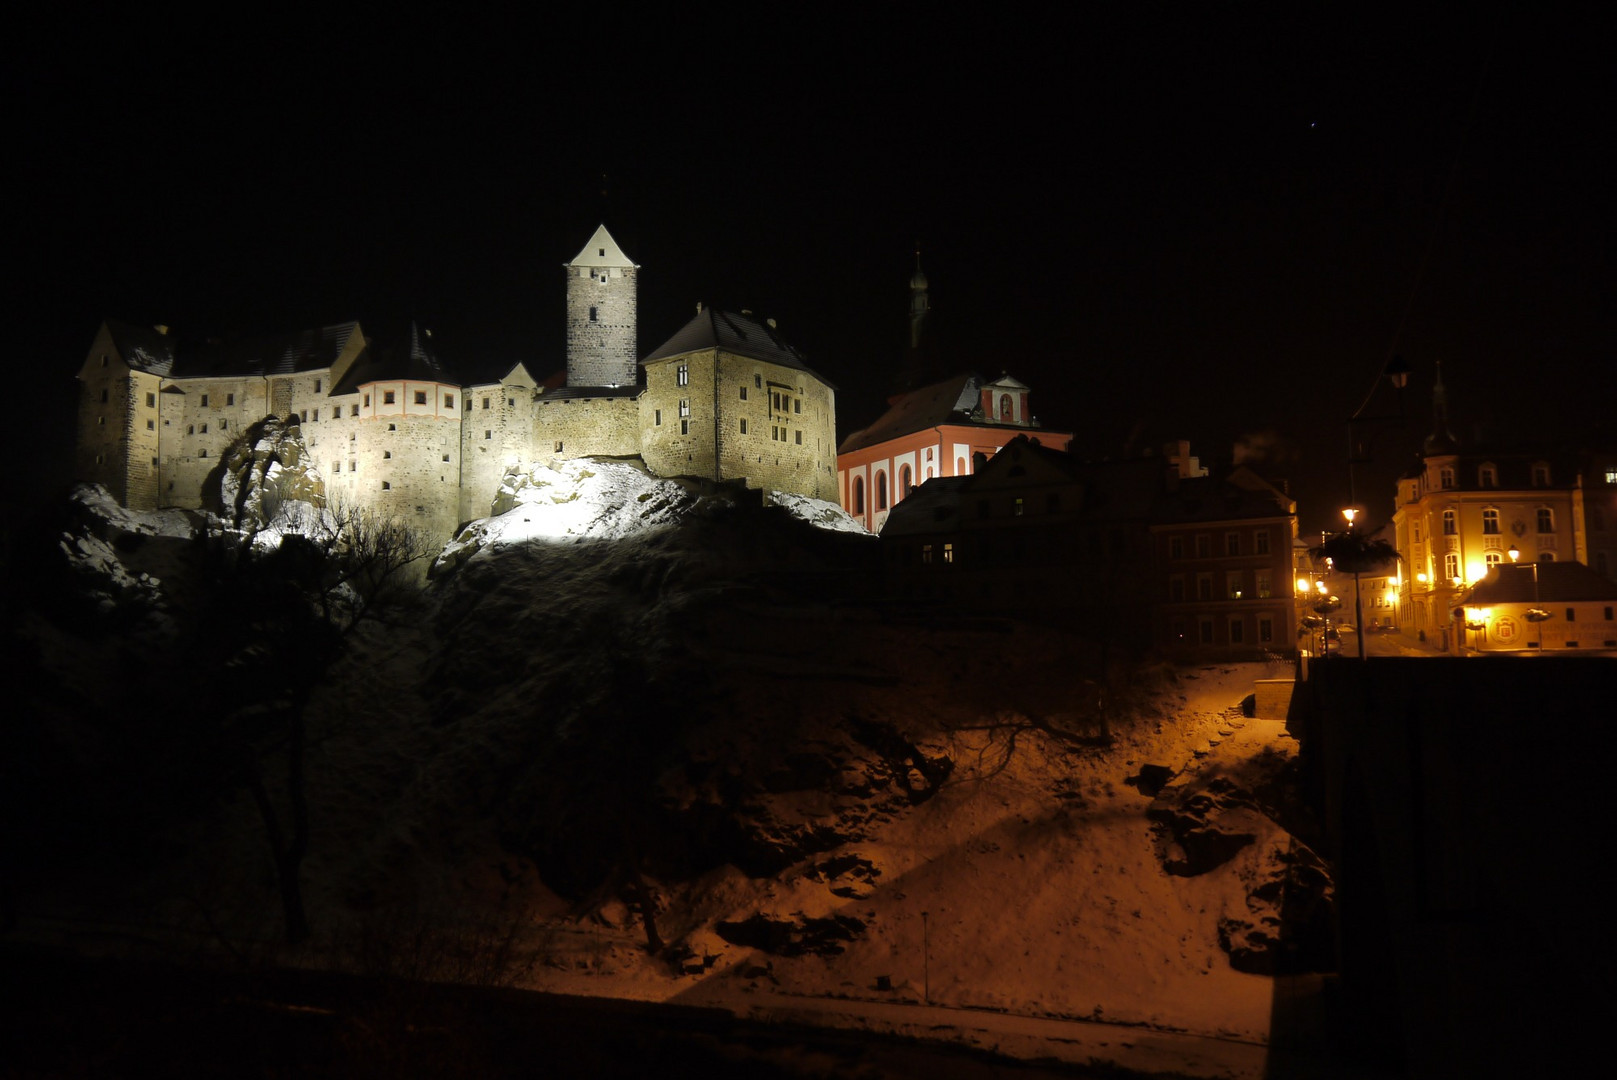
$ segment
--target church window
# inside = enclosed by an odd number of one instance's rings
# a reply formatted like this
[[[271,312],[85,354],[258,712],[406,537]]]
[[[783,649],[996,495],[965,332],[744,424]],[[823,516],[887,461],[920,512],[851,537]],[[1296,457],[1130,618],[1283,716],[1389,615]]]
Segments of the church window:
[[[875,478],[876,496],[876,510],[881,511],[888,509],[887,478],[885,472],[878,471]]]
[[[686,418],[690,416],[690,410],[689,399],[680,399],[678,403],[678,415],[682,418]]]
[[[802,445],[803,441],[802,436],[802,430],[795,431],[796,441],[796,445]]]
[[[446,394],[444,400],[444,406],[446,409],[450,409],[454,408],[455,402],[454,394]]]
[[[1483,533],[1487,535],[1496,535],[1500,533],[1499,510],[1491,508],[1482,510]]]
[[[899,485],[897,495],[900,498],[907,497],[913,489],[912,474],[909,464],[906,464],[901,467]]]
[[[414,403],[417,405],[427,405],[427,395],[426,391],[420,390],[414,391]]]
[[[385,391],[383,397],[383,404],[394,404],[396,400],[394,391]]]
[[[688,385],[689,381],[689,369],[687,364],[679,364],[676,369],[676,379],[677,385],[682,386]]]
[[[864,482],[862,477],[854,476],[852,487],[852,509],[854,514],[863,514],[865,510],[865,504]]]
[[[1536,512],[1537,532],[1541,533],[1551,533],[1555,532],[1554,511],[1549,507],[1539,507]]]
[[[155,393],[148,392],[146,395],[146,407],[155,407]]]
[[[1456,512],[1451,509],[1442,511],[1442,521],[1443,535],[1448,536],[1457,535],[1457,527]]]

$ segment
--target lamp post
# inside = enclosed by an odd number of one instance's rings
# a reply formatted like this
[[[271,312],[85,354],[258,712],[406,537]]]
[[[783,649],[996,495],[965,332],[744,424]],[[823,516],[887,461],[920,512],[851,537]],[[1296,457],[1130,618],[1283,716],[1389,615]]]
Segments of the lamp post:
[[[1542,635],[1542,624],[1554,617],[1550,612],[1537,606],[1540,602],[1538,564],[1536,561],[1530,563],[1533,581],[1534,606],[1523,613],[1523,617],[1537,627],[1537,654],[1543,656]],[[1517,563],[1520,555],[1520,549],[1513,543],[1507,551],[1513,565]]]
[[[1355,559],[1353,568],[1355,603],[1355,635],[1357,643],[1358,658],[1363,661],[1366,657],[1366,648],[1364,635],[1360,581],[1360,563]],[[1358,511],[1356,507],[1351,506],[1341,511],[1347,522],[1349,532],[1352,532]]]

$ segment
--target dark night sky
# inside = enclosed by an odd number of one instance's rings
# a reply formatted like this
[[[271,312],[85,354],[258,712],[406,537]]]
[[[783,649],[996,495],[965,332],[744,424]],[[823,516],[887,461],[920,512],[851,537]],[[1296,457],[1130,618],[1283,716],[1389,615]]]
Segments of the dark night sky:
[[[481,369],[523,358],[548,371],[562,366],[561,270],[602,216],[641,267],[641,349],[650,350],[688,318],[696,301],[770,314],[836,385],[843,434],[873,417],[899,362],[915,242],[932,283],[933,331],[953,367],[1011,371],[1030,384],[1045,422],[1075,426],[1089,454],[1183,435],[1203,457],[1225,457],[1241,435],[1268,431],[1310,529],[1345,501],[1345,421],[1393,351],[1417,366],[1407,402],[1411,430],[1382,435],[1375,472],[1397,472],[1426,423],[1433,362],[1444,362],[1459,433],[1575,440],[1612,421],[1617,390],[1607,113],[1614,92],[1596,34],[1537,15],[1375,22],[1361,9],[1135,7],[1108,22],[985,21],[908,7],[816,9],[815,22],[783,23],[764,5],[739,18],[676,13],[505,25],[411,16],[385,25],[331,17],[320,23],[62,27],[25,48],[15,70],[24,199],[17,201],[25,377],[47,401],[71,402],[73,375],[101,318],[169,324],[184,334],[239,336],[358,318],[372,335],[398,336],[412,317],[431,327],[450,364]],[[1362,498],[1378,521],[1390,514],[1390,497]]]

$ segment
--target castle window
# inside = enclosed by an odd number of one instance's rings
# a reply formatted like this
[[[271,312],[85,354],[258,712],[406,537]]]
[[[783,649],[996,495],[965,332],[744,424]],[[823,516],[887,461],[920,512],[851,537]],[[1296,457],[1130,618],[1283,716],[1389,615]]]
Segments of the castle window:
[[[678,415],[682,418],[686,418],[690,416],[690,410],[689,399],[680,399],[678,403]]]
[[[662,422],[662,413],[660,409],[654,410],[654,426],[661,426]]]
[[[234,393],[227,393],[226,400],[226,406],[234,406]]]
[[[100,392],[100,400],[103,404],[109,402],[109,392],[107,388],[102,388]]]
[[[322,380],[317,378],[314,382],[314,392],[318,393],[322,391]]]
[[[205,393],[200,396],[200,403],[202,407],[207,407],[209,404],[209,395]]]
[[[796,437],[796,445],[802,445],[802,433],[800,430],[795,433]]]
[[[554,453],[558,454],[563,452],[563,441],[557,440],[554,445]]]
[[[319,410],[317,407],[313,412],[312,418],[313,422],[319,422]]]
[[[389,481],[382,481],[381,487],[384,491],[392,489]]]
[[[333,474],[340,473],[341,471],[341,465],[340,461],[333,461],[332,466],[332,470]]]
[[[748,428],[748,421],[743,417],[739,422],[739,432],[743,435],[747,434]]]
[[[761,374],[755,374],[755,388],[762,388],[762,381]]]
[[[394,391],[385,391],[383,397],[383,404],[394,404],[396,400]]]
[[[371,398],[369,394],[365,394],[363,397],[363,405],[367,408],[369,408],[371,404]]]
[[[793,411],[797,414],[801,414],[801,399],[794,399],[793,404]]]
[[[442,455],[442,461],[446,463],[450,461],[450,454],[446,453]]]
[[[739,400],[747,401],[748,388],[743,385],[739,387]]]
[[[395,423],[389,423],[387,430],[391,432],[397,430]]]
[[[1487,535],[1496,535],[1500,533],[1499,510],[1490,508],[1482,510],[1483,533]]]
[[[427,392],[422,390],[418,390],[414,392],[414,403],[417,405],[427,405]]]
[[[188,425],[187,435],[195,435],[195,425]]]
[[[352,473],[357,472],[357,462],[358,461],[351,459],[349,463],[349,472]]]
[[[350,417],[357,417],[359,414],[359,405],[351,405]]]
[[[386,460],[391,459],[391,452],[384,450],[383,458]]]
[[[683,435],[689,435],[689,427],[690,421],[687,419],[682,419],[680,422],[681,431],[679,432]]]
[[[594,306],[589,307],[589,321],[593,322],[598,321],[598,309]]]
[[[307,422],[307,410],[302,410],[297,414],[300,422]]]
[[[677,385],[682,386],[688,385],[689,381],[689,370],[687,364],[679,364],[676,369],[676,379]]]
[[[492,431],[485,429],[485,440],[492,440]]]
[[[485,411],[490,408],[490,399],[488,396],[484,396],[482,400],[482,407]]]
[[[508,407],[515,408],[515,398],[508,398],[507,402]]]
[[[199,457],[204,458],[208,457],[208,452],[205,448],[199,451]]]
[[[228,429],[228,420],[220,420],[220,427],[222,431]]]
[[[604,247],[598,249],[598,257],[604,257],[606,253]]]
[[[1551,533],[1555,532],[1554,512],[1551,508],[1542,507],[1537,509],[1536,516],[1538,533]]]
[[[155,393],[148,392],[146,395],[146,407],[155,407]]]
[[[146,430],[155,430],[155,422],[152,420],[146,420]]]
[[[453,394],[446,394],[444,400],[444,407],[447,409],[454,409],[455,399]]]

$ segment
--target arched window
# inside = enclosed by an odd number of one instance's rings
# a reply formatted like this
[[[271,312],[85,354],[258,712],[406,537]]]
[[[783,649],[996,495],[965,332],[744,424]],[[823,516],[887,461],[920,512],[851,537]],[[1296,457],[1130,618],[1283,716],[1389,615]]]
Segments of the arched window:
[[[853,480],[852,494],[853,514],[860,515],[865,512],[865,494],[863,477],[855,476]]]
[[[909,464],[901,466],[899,485],[895,495],[897,499],[905,498],[913,489],[912,473]]]
[[[1013,407],[1011,395],[1007,394],[1002,394],[1000,398],[1000,420],[1009,421],[1013,419]]]
[[[966,458],[962,457],[957,457],[956,464],[956,476],[962,476],[967,474]]]
[[[876,510],[881,511],[888,509],[887,479],[884,471],[878,471],[875,478],[876,498]]]

